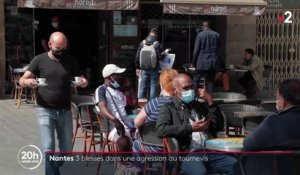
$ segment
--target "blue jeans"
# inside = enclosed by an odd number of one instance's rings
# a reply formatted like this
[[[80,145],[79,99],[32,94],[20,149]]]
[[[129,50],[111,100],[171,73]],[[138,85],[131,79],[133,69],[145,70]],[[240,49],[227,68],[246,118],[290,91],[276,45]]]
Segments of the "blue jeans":
[[[180,163],[182,163],[181,168],[181,172],[188,175],[205,175],[209,173],[215,174],[216,173],[220,173],[228,175],[233,175],[235,171],[236,172],[235,168],[239,168],[235,166],[237,166],[237,160],[233,157],[228,155],[214,154],[189,154],[185,156],[185,160]],[[191,158],[196,158],[194,157],[199,157],[201,161],[188,161],[190,160],[194,160]]]
[[[159,76],[158,70],[156,69],[154,70],[142,70],[141,73],[141,79],[139,91],[138,97],[139,99],[146,98],[147,88],[149,85],[150,82],[150,95],[148,99],[149,101],[157,96]]]
[[[72,114],[70,110],[63,110],[65,109],[58,110],[45,108],[41,107],[37,107],[37,112],[38,122],[42,146],[42,150],[44,154],[45,168],[45,175],[59,175],[59,167],[62,166],[63,162],[49,161],[49,154],[46,152],[55,152],[55,130],[57,135],[59,150],[62,152],[68,152],[72,151],[73,126],[72,123]]]

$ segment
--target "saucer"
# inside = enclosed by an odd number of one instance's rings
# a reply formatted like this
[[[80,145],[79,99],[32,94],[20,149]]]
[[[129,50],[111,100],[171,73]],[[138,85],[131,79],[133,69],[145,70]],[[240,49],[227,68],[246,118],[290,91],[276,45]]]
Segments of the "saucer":
[[[37,85],[40,87],[49,85],[46,83],[38,83]]]

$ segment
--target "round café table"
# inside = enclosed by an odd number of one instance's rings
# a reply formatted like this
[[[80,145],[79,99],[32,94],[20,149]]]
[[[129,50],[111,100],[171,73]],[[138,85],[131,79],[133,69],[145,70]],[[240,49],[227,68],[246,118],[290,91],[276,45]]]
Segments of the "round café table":
[[[206,140],[205,145],[206,149],[217,151],[232,152],[239,152],[243,150],[243,137],[230,137],[226,138],[219,138]]]

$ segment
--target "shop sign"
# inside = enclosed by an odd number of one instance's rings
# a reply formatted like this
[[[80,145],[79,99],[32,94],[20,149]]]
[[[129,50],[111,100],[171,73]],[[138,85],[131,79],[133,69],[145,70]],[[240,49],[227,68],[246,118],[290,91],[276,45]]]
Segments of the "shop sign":
[[[268,4],[267,7],[273,9],[299,9],[300,7],[300,1],[298,0],[267,0]]]
[[[86,9],[105,10],[137,10],[139,6],[139,0],[18,0],[18,7],[31,8],[41,8],[62,9]]]
[[[164,13],[175,14],[192,14],[217,15],[260,15],[264,12],[265,8],[265,6],[256,6],[244,5],[246,6],[238,5],[213,5],[193,4],[173,4],[165,3],[163,7],[163,11]]]

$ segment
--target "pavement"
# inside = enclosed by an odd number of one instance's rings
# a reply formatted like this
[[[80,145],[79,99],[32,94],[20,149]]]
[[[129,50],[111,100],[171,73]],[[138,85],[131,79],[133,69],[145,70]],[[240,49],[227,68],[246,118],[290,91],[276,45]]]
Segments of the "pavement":
[[[12,99],[0,99],[0,129],[1,127],[0,136],[0,174],[7,175],[44,175],[43,167],[43,163],[39,166],[32,170],[28,170],[22,167],[18,162],[18,154],[21,148],[27,145],[34,145],[41,149],[37,121],[35,113],[35,106],[31,103],[22,103],[19,109],[17,108]],[[95,175],[97,170],[98,162],[91,162],[87,168],[86,162],[77,162],[75,163],[70,163],[65,165],[61,172],[61,175],[77,175],[75,174],[82,175],[82,174],[89,175]],[[113,162],[102,162],[101,166],[100,175],[110,175],[114,174],[114,167]],[[82,139],[78,139],[75,144],[73,151],[79,152],[83,150],[83,144]]]

